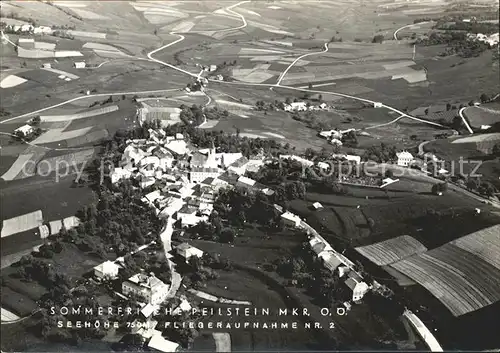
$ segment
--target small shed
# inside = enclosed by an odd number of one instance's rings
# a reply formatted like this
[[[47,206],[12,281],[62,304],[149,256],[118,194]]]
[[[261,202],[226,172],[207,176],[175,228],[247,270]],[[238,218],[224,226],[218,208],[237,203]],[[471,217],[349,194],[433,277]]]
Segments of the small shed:
[[[75,68],[84,68],[86,67],[86,63],[84,62],[75,62],[74,65]]]
[[[312,204],[312,207],[316,210],[322,209],[323,207],[321,203],[317,202],[316,202]]]

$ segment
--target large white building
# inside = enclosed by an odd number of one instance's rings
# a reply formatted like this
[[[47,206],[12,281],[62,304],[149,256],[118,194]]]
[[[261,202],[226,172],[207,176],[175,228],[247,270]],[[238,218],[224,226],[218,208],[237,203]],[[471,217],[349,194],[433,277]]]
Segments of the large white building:
[[[154,274],[147,275],[142,273],[139,273],[129,278],[129,279],[122,283],[122,291],[124,295],[132,295],[137,296],[144,300],[147,303],[154,305],[159,304],[165,300],[169,290],[169,286],[154,276]]]
[[[397,158],[397,165],[406,167],[410,165],[413,162],[414,158],[412,154],[406,151],[404,151],[396,154]]]
[[[288,211],[287,211],[281,215],[281,217],[286,225],[294,227],[299,227],[301,222],[301,221],[300,217]]]
[[[217,178],[221,173],[218,167],[218,164],[215,147],[213,146],[208,152],[207,157],[199,152],[194,154],[191,160],[191,169],[189,173],[189,178],[192,183],[199,183],[210,177]]]
[[[25,137],[33,133],[34,131],[33,127],[27,124],[26,124],[14,130],[14,134],[18,135],[19,136]]]
[[[284,106],[284,110],[287,111],[305,111],[307,110],[307,106],[305,102],[292,102],[294,103],[287,104]]]

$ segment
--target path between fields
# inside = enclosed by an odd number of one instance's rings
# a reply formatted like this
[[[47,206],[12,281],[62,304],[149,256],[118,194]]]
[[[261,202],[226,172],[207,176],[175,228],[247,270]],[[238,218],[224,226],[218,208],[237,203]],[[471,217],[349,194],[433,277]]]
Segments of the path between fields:
[[[463,114],[464,110],[468,107],[464,107],[459,110],[459,115],[470,134],[472,134],[474,133],[467,121]]]
[[[300,56],[291,63],[283,72],[279,77],[277,82],[276,85],[280,85],[281,82],[287,73],[293,66],[296,63],[300,60],[308,56],[320,54],[328,52],[329,49],[328,44],[329,43],[325,43],[324,45],[325,49],[319,52],[307,53]]]
[[[434,21],[425,21],[423,22],[415,23],[403,26],[399,28],[394,32],[393,36],[395,40],[398,40],[397,33],[402,30],[406,28],[409,28],[415,26],[430,23]]]
[[[328,94],[342,97],[360,101],[372,104],[378,103],[371,100],[336,92],[314,90],[282,85],[279,83],[275,84],[271,84],[236,82],[230,82],[214,80],[208,80],[208,81],[221,84],[236,85],[241,85],[255,87],[267,87],[271,88],[276,87],[304,92],[324,94]],[[32,115],[46,110],[64,105],[85,97],[96,97],[113,95],[134,94],[149,93],[170,91],[172,90],[157,90],[159,91],[126,92],[99,94],[80,97],[29,113],[16,117],[5,120],[2,123],[8,122],[20,118]],[[154,58],[152,55],[160,51],[178,43],[184,40],[185,36],[176,32],[171,32],[171,34],[178,35],[178,39],[150,52],[147,55],[150,60],[188,75],[192,77],[196,78],[198,75],[162,61]],[[243,24],[239,26],[215,31],[218,32],[236,30],[244,28],[248,25],[244,16],[233,11],[231,9],[244,3],[251,2],[249,1],[243,1],[225,8],[229,12],[240,18],[243,22]],[[437,123],[431,122],[414,117],[388,105],[382,103],[382,107],[398,113],[403,117],[440,127],[445,127],[442,125]],[[188,33],[196,33],[198,32],[192,31]],[[1,36],[4,36],[3,31]],[[308,53],[312,54],[316,53]]]

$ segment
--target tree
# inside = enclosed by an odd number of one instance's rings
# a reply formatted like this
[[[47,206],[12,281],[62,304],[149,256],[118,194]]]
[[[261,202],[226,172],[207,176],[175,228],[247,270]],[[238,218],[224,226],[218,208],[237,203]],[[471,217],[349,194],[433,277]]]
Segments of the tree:
[[[452,104],[448,103],[446,105],[446,111],[450,111],[451,109],[451,105]]]
[[[309,89],[312,89],[313,88],[313,84],[311,83],[309,83],[308,86]]]
[[[318,99],[320,102],[321,102],[323,98],[322,94],[319,94]]]
[[[380,34],[379,35],[375,35],[372,40],[372,43],[383,43],[384,39],[384,36]]]
[[[289,105],[289,103],[290,105],[292,101],[290,97],[287,97],[285,100],[285,104]]]
[[[500,158],[500,143],[496,143],[492,149],[492,155],[497,158]]]
[[[39,126],[41,122],[41,120],[40,116],[35,116],[32,120],[32,124],[35,126]]]
[[[433,185],[431,190],[433,194],[437,194],[445,192],[448,188],[448,184],[445,182],[443,183],[437,183]]]
[[[235,238],[235,234],[232,228],[224,228],[221,232],[220,237],[220,241],[224,243],[231,243],[233,242]]]
[[[480,101],[483,103],[485,103],[489,101],[490,99],[490,98],[487,94],[483,93],[482,93],[480,97]]]
[[[392,178],[393,176],[393,171],[389,169],[389,171],[388,169],[385,173],[385,177],[388,178]]]
[[[429,108],[426,108],[424,112],[426,116],[427,115],[428,115],[429,112]]]

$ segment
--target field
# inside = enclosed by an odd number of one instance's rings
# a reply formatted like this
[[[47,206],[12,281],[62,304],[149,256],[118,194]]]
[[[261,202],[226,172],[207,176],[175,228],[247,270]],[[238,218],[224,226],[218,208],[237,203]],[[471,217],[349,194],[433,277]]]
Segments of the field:
[[[497,188],[500,187],[500,169],[497,161],[493,158],[488,156],[483,152],[491,152],[492,143],[488,142],[477,142],[477,139],[481,139],[482,135],[472,136],[473,142],[467,142],[462,137],[454,140],[448,139],[432,141],[424,146],[424,151],[433,153],[440,158],[446,160],[448,163],[455,162],[455,169],[462,165],[464,175],[470,175],[474,171],[476,175],[480,175],[483,181],[488,181],[494,184]],[[481,151],[482,144],[486,149]],[[456,143],[456,141],[462,141],[462,143]],[[460,163],[461,157],[464,162]],[[476,171],[475,169],[479,164],[479,167]]]
[[[339,249],[351,248],[368,245],[398,237],[404,234],[412,237],[429,249],[442,245],[449,241],[480,229],[500,222],[500,218],[479,202],[470,199],[452,190],[440,197],[436,197],[430,193],[430,183],[399,177],[402,181],[388,187],[387,194],[382,190],[370,188],[347,186],[348,194],[344,195],[327,194],[324,190],[319,193],[313,188],[309,188],[305,200],[294,200],[289,203],[293,212],[306,219],[308,223]],[[325,207],[319,211],[311,211],[312,202],[319,202]],[[439,224],[436,225],[435,217],[428,213],[430,209],[441,214]],[[477,215],[473,208],[483,208],[482,213]],[[369,225],[369,219],[373,220],[372,226]]]
[[[354,249],[374,263],[379,266],[384,266],[405,258],[412,255],[426,251],[428,249],[413,238],[405,235],[388,240],[378,243]]]
[[[324,337],[314,330],[302,330],[303,323],[299,323],[299,330],[235,330],[230,332],[233,351],[246,351],[254,349],[280,349],[280,347],[291,347],[295,350],[308,349],[322,349],[333,346],[346,349],[351,348],[369,347],[375,344],[373,340],[386,333],[390,319],[378,317],[366,303],[355,306],[348,316],[331,318],[319,315],[319,306],[315,293],[305,288],[298,288],[287,285],[287,281],[272,271],[268,272],[263,270],[277,258],[290,256],[290,251],[302,241],[296,234],[287,234],[287,230],[278,234],[264,234],[262,230],[247,227],[243,233],[237,236],[234,245],[230,245],[192,239],[190,243],[204,251],[219,255],[230,260],[235,268],[231,271],[218,271],[220,277],[214,281],[209,281],[203,291],[226,298],[251,301],[254,308],[271,308],[271,316],[251,318],[247,321],[272,321],[277,308],[298,307],[307,307],[311,316],[310,320],[321,322],[323,328],[328,327],[330,321],[335,321],[336,329],[323,331],[328,335]],[[309,318],[282,316],[277,318],[278,321],[302,321]],[[390,336],[402,328],[399,323],[393,322]],[[204,305],[219,307],[227,307],[221,304],[209,304],[205,301]],[[242,319],[234,316],[230,318],[222,317],[222,319],[232,321]],[[211,320],[220,320],[220,317],[215,317]],[[329,336],[330,343],[325,340]]]
[[[464,110],[463,114],[467,118],[471,125],[477,128],[481,128],[482,125],[492,125],[500,122],[500,112],[498,109],[498,104],[494,105],[490,104],[476,107],[469,107]]]
[[[2,270],[2,278],[5,284],[2,290],[2,305],[13,311],[22,317],[28,314],[37,307],[34,302],[38,300],[49,289],[35,282],[26,282],[16,277],[16,267],[10,267]],[[80,278],[85,273],[89,271],[100,262],[100,260],[84,253],[71,244],[66,244],[63,250],[52,259],[45,261],[51,264],[56,272],[63,272],[72,278]]]
[[[500,269],[494,266],[499,264],[493,257],[480,258],[473,253],[469,252],[466,246],[457,247],[453,242],[432,250],[395,263],[391,266],[413,279],[428,290],[441,301],[456,317],[492,304],[500,299]],[[500,238],[500,226],[495,226],[470,235],[464,238],[473,238],[474,243],[483,242],[483,248],[488,249],[488,244],[498,250]],[[474,251],[478,250],[476,245]],[[491,264],[491,260],[496,261]]]

